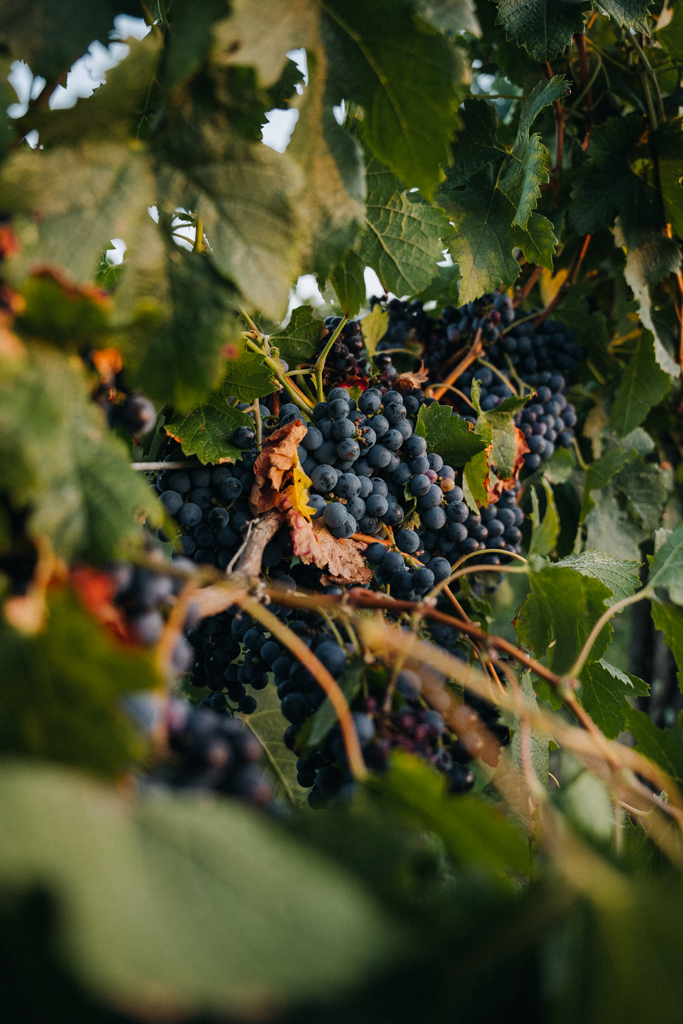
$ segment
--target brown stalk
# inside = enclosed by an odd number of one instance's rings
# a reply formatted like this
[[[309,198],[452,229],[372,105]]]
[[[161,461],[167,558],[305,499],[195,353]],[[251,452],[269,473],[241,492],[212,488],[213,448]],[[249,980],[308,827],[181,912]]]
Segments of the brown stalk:
[[[528,295],[542,274],[543,267],[539,265],[535,268],[528,278],[524,285],[519,291],[514,301],[513,305],[516,306],[520,304]]]
[[[590,235],[586,234],[579,244],[574,254],[569,270],[565,279],[548,305],[541,312],[534,322],[534,328],[537,328],[543,321],[549,317],[565,296],[573,284],[575,280],[591,239]]]
[[[431,396],[437,400],[441,398],[450,385],[452,385],[478,357],[483,350],[481,339],[482,331],[479,327],[472,344],[467,354],[456,366],[441,385],[431,387],[427,389]]]
[[[679,342],[678,361],[683,375],[683,272],[678,267],[676,274],[679,301],[675,305],[676,311],[679,321]],[[666,224],[666,232],[668,237],[672,239],[673,235],[671,224]]]

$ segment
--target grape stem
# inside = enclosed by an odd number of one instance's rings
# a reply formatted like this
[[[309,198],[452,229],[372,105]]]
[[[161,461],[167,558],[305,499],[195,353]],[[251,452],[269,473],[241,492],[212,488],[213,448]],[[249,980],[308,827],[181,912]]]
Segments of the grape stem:
[[[631,605],[652,596],[652,591],[646,587],[637,593],[616,602],[607,609],[599,619],[591,631],[576,661],[564,678],[565,682],[577,679],[586,661],[592,647],[602,629],[611,617]]]
[[[314,367],[314,374],[317,398],[317,402],[323,402],[325,399],[323,387],[323,373],[327,356],[347,322],[348,318],[344,315],[340,322],[325,345]]]
[[[171,470],[191,468],[201,468],[201,463],[196,459],[190,460],[183,460],[168,462],[132,462],[130,465],[131,469],[136,471],[159,472],[167,470]]]
[[[481,340],[482,334],[481,326],[477,331],[471,346],[467,354],[456,366],[449,374],[443,383],[435,388],[431,387],[426,390],[431,393],[431,396],[438,401],[443,395],[449,386],[452,385],[479,356],[483,348]]]

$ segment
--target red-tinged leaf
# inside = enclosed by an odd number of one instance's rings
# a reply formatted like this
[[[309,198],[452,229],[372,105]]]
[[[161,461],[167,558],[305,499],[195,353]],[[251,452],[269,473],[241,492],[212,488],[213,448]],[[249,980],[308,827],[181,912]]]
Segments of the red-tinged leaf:
[[[366,564],[361,551],[365,546],[351,539],[335,539],[329,532],[321,520],[309,521],[295,509],[290,509],[287,514],[287,522],[290,527],[294,553],[305,564],[313,563],[319,568],[327,568],[330,576],[342,584],[359,583],[368,583],[372,577],[372,571]]]
[[[515,441],[515,452],[513,468],[511,475],[505,478],[496,477],[489,483],[488,492],[488,497],[489,503],[496,502],[502,493],[513,488],[518,478],[520,470],[524,464],[524,455],[529,452],[529,449],[526,438],[522,432],[518,427],[514,427]]]

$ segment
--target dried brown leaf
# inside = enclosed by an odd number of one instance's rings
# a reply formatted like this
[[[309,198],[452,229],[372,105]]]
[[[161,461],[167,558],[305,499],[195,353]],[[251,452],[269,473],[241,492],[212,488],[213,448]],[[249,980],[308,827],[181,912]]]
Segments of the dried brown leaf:
[[[305,424],[298,420],[289,423],[275,431],[265,442],[261,453],[255,462],[254,469],[256,480],[251,492],[250,501],[252,510],[256,515],[276,507],[284,507],[280,496],[283,480],[286,473],[291,472],[297,460],[297,448],[307,431]]]
[[[429,374],[425,367],[423,360],[419,370],[415,372],[406,372],[399,375],[395,380],[394,385],[398,390],[402,390],[406,387],[415,388],[420,388],[423,384],[429,380]]]
[[[302,514],[295,509],[290,509],[287,514],[287,520],[290,527],[294,554],[306,564],[314,563],[318,568],[327,568],[329,574],[337,582],[347,585],[353,583],[365,584],[372,578],[372,571],[366,564],[362,554],[363,545],[351,539],[336,539],[329,532],[321,520],[307,521]]]

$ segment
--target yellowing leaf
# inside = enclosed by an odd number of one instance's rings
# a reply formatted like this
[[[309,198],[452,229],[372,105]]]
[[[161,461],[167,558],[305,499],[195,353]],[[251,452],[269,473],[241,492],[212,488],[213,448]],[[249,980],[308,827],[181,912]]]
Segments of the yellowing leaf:
[[[293,483],[286,489],[285,493],[292,505],[309,520],[315,509],[309,505],[309,489],[311,485],[311,481],[302,468],[297,452],[295,455],[295,461],[292,470],[292,475]]]

